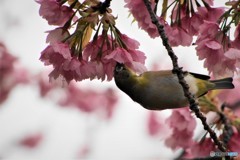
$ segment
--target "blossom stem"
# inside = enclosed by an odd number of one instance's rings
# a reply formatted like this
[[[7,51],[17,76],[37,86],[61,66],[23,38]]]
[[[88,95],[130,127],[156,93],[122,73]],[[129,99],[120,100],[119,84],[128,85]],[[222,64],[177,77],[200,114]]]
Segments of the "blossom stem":
[[[227,150],[226,149],[217,137],[216,133],[210,128],[206,121],[206,117],[202,114],[198,108],[198,106],[194,99],[194,97],[189,91],[189,87],[184,79],[184,73],[182,69],[182,68],[179,67],[178,62],[178,58],[173,51],[173,50],[168,41],[164,28],[164,26],[160,24],[158,20],[151,7],[149,0],[143,0],[151,18],[152,22],[157,28],[163,44],[168,52],[168,54],[170,57],[172,61],[173,67],[173,73],[177,74],[177,76],[179,80],[179,82],[183,88],[184,94],[188,100],[188,101],[190,105],[190,109],[195,112],[196,117],[200,119],[203,125],[205,130],[207,130],[210,135],[211,138],[218,147],[220,151],[224,152]]]
[[[102,4],[101,2],[101,7],[99,8],[99,12],[102,14],[106,12],[107,8],[111,6],[110,5],[111,0],[105,0]]]
[[[155,0],[155,3],[154,12],[156,15],[157,12],[159,0]]]

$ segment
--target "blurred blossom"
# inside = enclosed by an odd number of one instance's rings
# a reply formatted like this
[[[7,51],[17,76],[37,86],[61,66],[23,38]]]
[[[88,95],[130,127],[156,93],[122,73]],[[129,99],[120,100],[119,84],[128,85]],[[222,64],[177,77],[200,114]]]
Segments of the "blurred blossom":
[[[235,128],[232,136],[228,144],[229,150],[233,152],[238,152],[239,155],[240,152],[240,142],[239,144],[240,135],[239,130],[238,132]]]
[[[91,151],[91,147],[87,144],[86,144],[83,146],[82,147],[79,152],[77,156],[79,159],[83,159],[87,157]]]
[[[212,138],[206,138],[204,139],[199,142],[194,142],[192,146],[187,149],[185,154],[184,157],[190,159],[198,157],[198,158],[203,157],[203,158],[208,157],[209,157],[211,151],[215,151],[215,146],[211,139]]]
[[[90,113],[94,113],[94,112],[98,113],[104,117],[107,118],[111,118],[112,115],[117,101],[117,97],[115,93],[112,89],[108,89],[104,91],[86,90],[82,90],[74,84],[71,84],[66,88],[65,93],[66,95],[62,98],[60,99],[59,103],[61,106],[68,107],[75,107],[84,112]]]
[[[193,143],[192,136],[193,138],[193,133],[196,126],[196,122],[195,120],[189,111],[190,110],[186,107],[184,108],[178,109],[174,109],[171,115],[171,116],[166,119],[166,123],[172,130],[172,132],[165,141],[166,146],[171,148],[171,149],[175,150],[179,148],[186,148],[190,147]]]
[[[219,93],[217,96],[222,103],[224,103],[224,102],[228,104],[229,107],[230,105],[230,107],[236,103],[240,101],[240,93],[239,95],[240,87],[240,80],[239,78],[235,78],[233,81],[233,83],[235,87],[234,89],[229,90],[225,90]]]
[[[29,81],[29,75],[28,71],[19,64],[17,58],[10,54],[6,47],[3,43],[0,43],[0,92],[0,104],[4,102],[8,97],[8,96],[11,91],[16,85],[21,84],[28,83]]]
[[[42,140],[43,138],[43,134],[41,133],[34,133],[36,134],[32,134],[28,135],[22,139],[19,143],[21,145],[28,148],[33,148],[37,147]]]
[[[169,127],[169,126],[166,125],[164,121],[166,120],[161,117],[161,115],[162,113],[150,111],[148,116],[147,123],[148,131],[151,136],[158,136],[164,138],[166,138],[171,131]]]

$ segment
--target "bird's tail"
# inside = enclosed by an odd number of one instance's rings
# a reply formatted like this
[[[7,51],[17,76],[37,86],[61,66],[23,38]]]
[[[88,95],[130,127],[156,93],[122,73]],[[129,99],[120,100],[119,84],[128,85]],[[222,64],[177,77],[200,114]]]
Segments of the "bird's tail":
[[[209,82],[211,82],[215,84],[214,89],[230,89],[234,88],[234,86],[232,82],[234,80],[230,77],[226,78],[218,80],[212,80]]]

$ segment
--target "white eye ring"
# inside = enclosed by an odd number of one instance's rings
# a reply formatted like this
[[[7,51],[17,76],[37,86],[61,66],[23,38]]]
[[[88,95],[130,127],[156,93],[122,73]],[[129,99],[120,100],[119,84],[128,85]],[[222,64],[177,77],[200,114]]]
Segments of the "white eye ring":
[[[115,70],[118,72],[122,71],[123,70],[123,66],[117,66]]]

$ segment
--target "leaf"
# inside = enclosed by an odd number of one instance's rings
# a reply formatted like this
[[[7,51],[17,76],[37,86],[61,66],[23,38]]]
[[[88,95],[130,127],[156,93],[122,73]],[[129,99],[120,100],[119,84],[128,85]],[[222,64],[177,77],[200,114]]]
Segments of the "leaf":
[[[82,49],[84,49],[86,45],[87,45],[91,38],[92,32],[93,29],[89,26],[91,25],[88,25],[84,31],[82,39]]]
[[[168,8],[167,4],[168,6],[168,0],[163,0],[162,7],[161,17],[165,18],[163,19],[166,20],[167,6]]]

